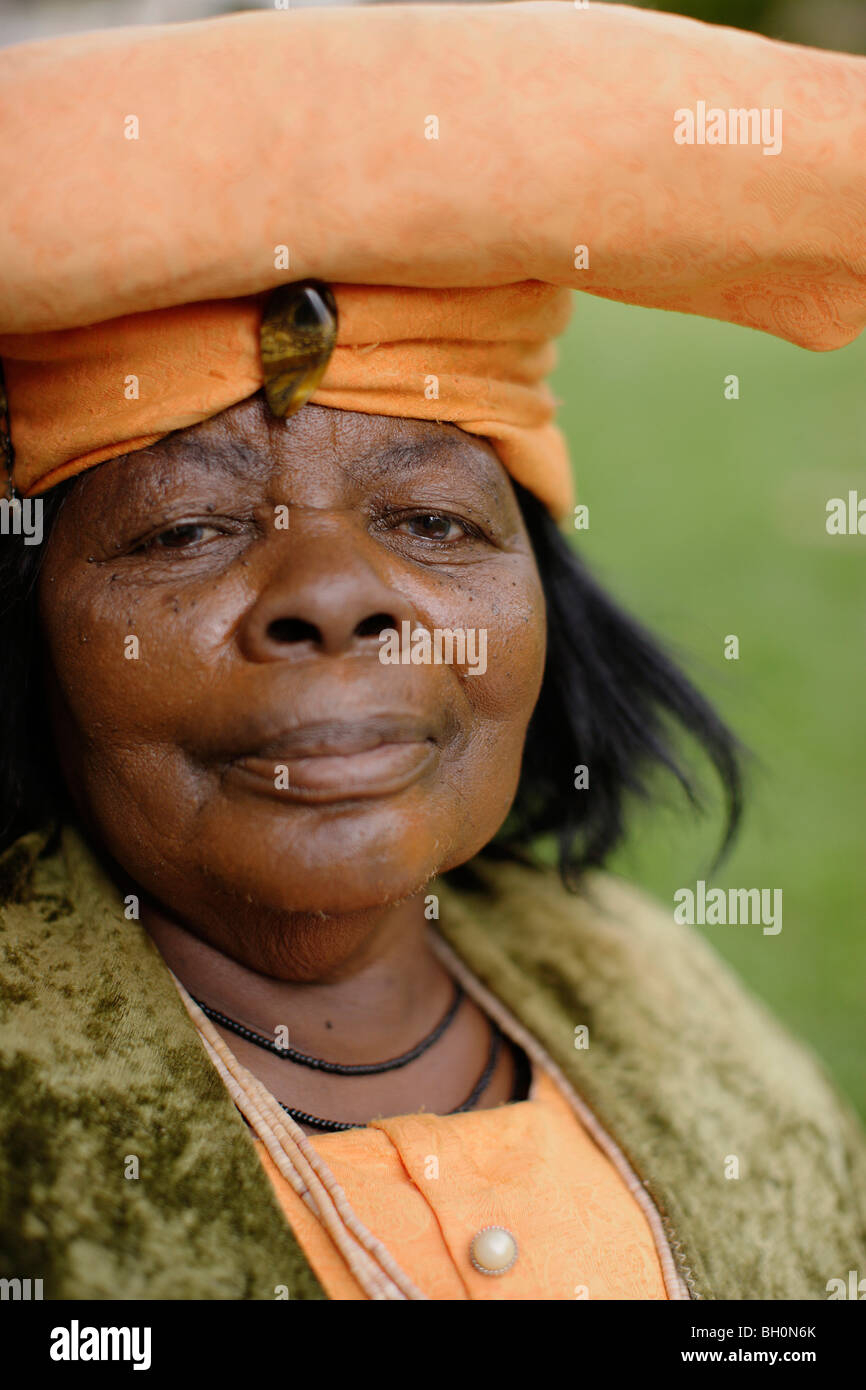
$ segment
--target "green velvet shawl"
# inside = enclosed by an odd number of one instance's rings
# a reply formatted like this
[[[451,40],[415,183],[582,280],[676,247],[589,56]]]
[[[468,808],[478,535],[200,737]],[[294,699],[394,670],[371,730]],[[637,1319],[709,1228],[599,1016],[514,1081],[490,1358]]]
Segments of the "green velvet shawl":
[[[695,1299],[826,1299],[828,1281],[866,1268],[866,1140],[852,1112],[819,1065],[739,983],[695,929],[674,924],[672,916],[609,875],[593,875],[581,897],[568,894],[551,871],[475,862],[476,885],[460,890],[439,881],[440,917],[434,928],[459,959],[538,1043],[628,1160],[660,1217],[681,1281]],[[200,1044],[166,967],[139,923],[125,919],[122,898],[76,830],[27,835],[0,858],[0,1277],[42,1279],[46,1299],[273,1299],[280,1285],[296,1300],[326,1297],[282,1214],[244,1123]],[[575,1048],[575,1027],[589,1028],[589,1047]]]

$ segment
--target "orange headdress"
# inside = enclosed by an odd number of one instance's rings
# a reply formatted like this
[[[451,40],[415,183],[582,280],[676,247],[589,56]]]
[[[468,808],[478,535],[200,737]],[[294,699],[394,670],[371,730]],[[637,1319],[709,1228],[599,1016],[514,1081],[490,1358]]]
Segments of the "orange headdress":
[[[265,380],[259,334],[270,290],[310,277],[330,285],[337,304],[337,342],[310,400],[337,408],[450,421],[491,440],[508,471],[560,515],[571,503],[570,469],[546,382],[575,288],[627,302],[703,314],[758,328],[813,349],[841,347],[866,326],[866,59],[800,48],[674,17],[609,5],[554,3],[272,11],[156,28],[124,29],[27,45],[0,53],[0,183],[6,209],[0,230],[0,350],[5,372],[16,487],[27,495],[216,413],[259,389]],[[745,116],[780,111],[779,148],[771,148]],[[708,138],[707,107],[725,117],[715,136]],[[704,114],[703,138],[689,125],[682,113]]]

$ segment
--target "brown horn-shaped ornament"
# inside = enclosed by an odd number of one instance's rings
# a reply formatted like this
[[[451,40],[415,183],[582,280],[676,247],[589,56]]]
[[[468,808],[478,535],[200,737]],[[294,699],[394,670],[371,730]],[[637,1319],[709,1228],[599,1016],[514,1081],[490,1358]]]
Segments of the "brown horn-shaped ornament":
[[[313,393],[324,375],[336,342],[338,317],[335,297],[327,284],[313,279],[281,286],[271,294],[266,303],[260,333],[260,347],[266,397],[272,414],[283,419],[297,412]]]

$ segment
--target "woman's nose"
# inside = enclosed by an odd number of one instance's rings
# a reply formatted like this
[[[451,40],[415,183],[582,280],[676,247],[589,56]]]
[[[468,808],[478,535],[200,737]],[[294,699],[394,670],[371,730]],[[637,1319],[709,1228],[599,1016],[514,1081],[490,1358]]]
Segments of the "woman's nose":
[[[401,622],[409,620],[414,626],[415,612],[408,599],[382,578],[371,559],[360,554],[357,541],[344,536],[310,537],[303,540],[296,534],[285,539],[286,553],[277,572],[266,582],[243,624],[240,637],[245,656],[254,661],[270,661],[308,655],[375,654],[380,648],[380,634],[391,627],[401,632]]]

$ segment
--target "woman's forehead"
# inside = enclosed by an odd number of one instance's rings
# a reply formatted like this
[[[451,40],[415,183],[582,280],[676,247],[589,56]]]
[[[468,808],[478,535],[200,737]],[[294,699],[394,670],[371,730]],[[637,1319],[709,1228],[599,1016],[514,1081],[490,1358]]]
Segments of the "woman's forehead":
[[[450,423],[363,413],[309,404],[289,419],[277,419],[268,409],[262,394],[258,394],[188,430],[174,434],[165,443],[181,449],[190,442],[194,447],[207,446],[218,441],[238,445],[255,457],[292,457],[314,449],[319,457],[335,456],[347,464],[363,464],[375,457],[376,453],[396,444],[412,446],[420,457],[462,450],[469,459],[488,458],[493,466],[500,462],[490,443]]]
[[[261,489],[285,483],[320,493],[345,489],[370,490],[415,477],[435,478],[480,490],[494,502],[505,503],[510,495],[507,474],[489,442],[447,423],[357,413],[309,404],[287,421],[274,418],[259,394],[191,428],[173,434],[144,449],[105,463],[81,479],[82,491],[106,501],[114,494],[130,502],[141,492],[174,492],[203,483],[223,489]]]

